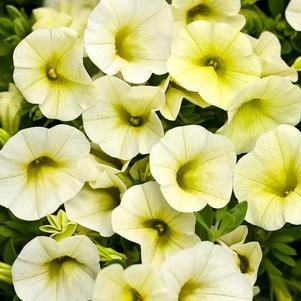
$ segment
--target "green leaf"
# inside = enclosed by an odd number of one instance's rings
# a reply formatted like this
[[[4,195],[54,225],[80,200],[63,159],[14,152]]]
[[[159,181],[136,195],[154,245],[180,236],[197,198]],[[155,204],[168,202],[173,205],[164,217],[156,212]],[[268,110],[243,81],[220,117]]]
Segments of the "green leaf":
[[[3,258],[5,263],[12,264],[14,264],[13,263],[17,257],[17,255],[14,244],[14,241],[11,237],[6,243],[4,247],[3,254]]]
[[[227,212],[225,214],[221,222],[221,224],[219,228],[219,235],[221,236],[230,232],[234,230],[244,221],[245,215],[246,215],[248,206],[246,201],[245,201],[238,204],[233,208]]]
[[[284,255],[284,254],[277,251],[274,251],[272,252],[274,256],[282,262],[292,267],[295,267],[296,265],[296,261],[291,257],[287,255]]]
[[[262,267],[271,275],[277,276],[281,276],[282,274],[282,273],[270,260],[266,257],[264,257],[262,261]]]
[[[282,13],[284,11],[286,4],[286,0],[268,0],[268,6],[271,13],[273,17],[275,17]]]
[[[19,10],[15,7],[12,5],[7,5],[6,7],[9,17],[13,19],[21,17],[22,19],[23,17],[23,16]]]
[[[297,255],[297,254],[296,250],[292,247],[284,243],[278,242],[273,242],[272,244],[272,248],[277,250],[279,252],[286,255],[289,255],[293,256]]]
[[[18,18],[14,20],[13,25],[15,33],[19,36],[22,37],[26,35],[26,28],[24,27],[24,23],[21,18]]]

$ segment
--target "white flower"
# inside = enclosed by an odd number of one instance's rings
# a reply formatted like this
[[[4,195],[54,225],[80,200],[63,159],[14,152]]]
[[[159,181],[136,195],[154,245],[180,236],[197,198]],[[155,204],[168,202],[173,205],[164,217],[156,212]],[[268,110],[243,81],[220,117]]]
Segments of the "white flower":
[[[19,298],[25,301],[43,301],[47,300],[56,301],[86,301],[92,298],[95,280],[99,269],[99,257],[97,249],[93,243],[85,236],[74,236],[58,241],[48,237],[44,237],[40,236],[33,239],[25,246],[15,261],[12,267],[12,277],[15,290]]]
[[[5,130],[9,135],[13,135],[18,132],[19,128],[20,121],[20,117],[18,113],[21,107],[21,105],[23,98],[19,91],[16,88],[13,84],[9,84],[9,91],[0,93],[0,124],[1,128]]]
[[[114,233],[111,220],[112,212],[120,203],[121,193],[125,191],[126,187],[116,174],[121,171],[108,165],[102,164],[98,161],[96,156],[90,155],[90,159],[93,163],[94,170],[91,169],[89,173],[90,175],[89,181],[75,197],[65,203],[64,205],[69,219],[87,228],[91,229],[100,233],[100,235],[107,237],[112,236]]]
[[[291,83],[289,79],[271,76],[256,81],[238,94],[231,103],[228,109],[228,121],[218,132],[231,140],[235,147],[237,154],[249,152],[254,146],[258,138],[264,133],[272,129],[280,124],[286,124],[295,125],[300,122],[301,112],[301,91],[299,87]]]
[[[186,90],[169,77],[164,81],[160,85],[165,92],[165,102],[164,106],[160,109],[160,113],[168,120],[175,120],[179,114],[182,102],[184,98],[196,105],[205,108],[209,106],[200,96],[197,92],[191,92]]]
[[[288,22],[296,31],[301,31],[301,0],[291,0],[289,3],[285,12],[285,15]]]
[[[251,286],[255,284],[257,277],[258,270],[262,259],[262,253],[261,248],[259,242],[252,242],[244,243],[248,232],[247,226],[240,226],[233,231],[225,235],[220,238],[220,244],[226,247],[233,255],[235,259],[237,266],[238,270],[247,278]]]
[[[138,153],[145,154],[149,153],[152,147],[164,134],[162,125],[160,120],[154,111],[158,110],[164,103],[164,94],[161,88],[157,87],[143,86],[131,87],[123,81],[115,77],[107,76],[97,79],[95,82],[96,89],[99,94],[97,104],[83,113],[83,121],[85,130],[90,139],[101,147],[101,149],[111,156],[126,160],[133,159]]]
[[[201,126],[193,125],[180,127],[169,130],[161,140],[153,148],[150,155],[150,166],[151,172],[155,179],[160,185],[161,190],[164,196],[170,205],[177,210],[183,212],[190,212],[202,210],[208,203],[211,207],[218,208],[224,207],[229,202],[232,191],[232,180],[236,158],[235,152],[233,146],[228,139],[222,136],[211,133]]]
[[[13,55],[15,69],[14,72],[14,80],[18,88],[28,102],[39,105],[41,112],[48,118],[66,121],[75,119],[88,107],[94,102],[94,88],[93,83],[83,65],[83,50],[80,41],[76,32],[69,28],[62,27],[53,29],[39,29],[34,31],[18,44]]]
[[[260,36],[258,39],[256,39],[248,35],[246,35],[251,43],[253,48],[254,53],[259,57],[262,67],[261,77],[266,77],[272,75],[289,78],[292,82],[296,82],[298,79],[298,75],[297,71],[293,68],[287,65],[287,64],[281,57],[281,46],[280,42],[277,37],[273,33],[265,31]]]
[[[113,211],[112,218],[112,224],[115,232],[124,237],[141,245],[142,263],[150,263],[153,265],[160,265],[164,260],[178,251],[184,248],[192,246],[200,240],[194,233],[195,225],[195,219],[193,214],[180,213],[170,207],[161,194],[158,184],[154,182],[150,182],[132,187],[124,193],[120,206]]]
[[[91,60],[104,72],[110,75],[114,75],[120,71],[126,81],[134,83],[142,83],[148,80],[152,73],[159,74],[167,73],[166,62],[170,54],[170,47],[173,31],[173,21],[171,11],[165,0],[153,0],[149,1],[133,0],[102,0],[94,10],[90,16],[85,34],[85,44],[87,53]]]
[[[253,52],[250,41],[244,34],[240,33],[238,29],[224,23],[211,23],[204,21],[195,21],[187,26],[178,33],[172,45],[172,53],[167,64],[170,75],[182,86],[189,91],[198,92],[205,101],[213,105],[226,110],[235,95],[250,83],[259,78],[261,73],[261,67],[259,59]]]
[[[124,270],[119,264],[114,264],[104,268],[100,271],[96,280],[94,295],[93,300],[96,301],[106,301],[110,300],[119,301],[138,301],[142,300],[149,301],[168,301],[165,290],[165,287],[158,269],[152,267],[148,265],[140,264],[133,265]]]
[[[27,220],[35,220],[45,216],[53,212],[62,204],[76,195],[84,185],[86,172],[86,162],[90,148],[89,143],[83,134],[78,130],[70,126],[64,125],[59,125],[50,129],[39,127],[30,128],[19,131],[15,136],[11,137],[1,150],[0,155],[0,204],[5,207],[9,208],[17,217]]]
[[[246,200],[248,203],[248,209],[246,219],[249,223],[259,226],[269,231],[280,229],[287,222],[298,225],[301,224],[301,217],[300,213],[301,207],[301,158],[300,154],[301,134],[298,129],[288,125],[281,125],[274,129],[264,134],[258,139],[253,151],[252,151],[240,159],[236,167],[234,181],[234,191],[238,200]]]
[[[245,22],[245,17],[239,14],[241,6],[240,0],[214,0],[216,1],[208,0],[172,0],[172,9],[177,29],[180,29],[193,22],[198,20],[202,20],[210,22],[220,22],[227,23],[236,27],[240,29],[244,26]]]
[[[165,280],[171,301],[175,301],[179,300],[184,301],[200,300],[221,301],[251,301],[253,296],[252,288],[243,275],[238,271],[234,260],[231,254],[222,247],[209,242],[201,242],[192,248],[186,249],[179,252],[164,263],[162,267],[163,277]]]

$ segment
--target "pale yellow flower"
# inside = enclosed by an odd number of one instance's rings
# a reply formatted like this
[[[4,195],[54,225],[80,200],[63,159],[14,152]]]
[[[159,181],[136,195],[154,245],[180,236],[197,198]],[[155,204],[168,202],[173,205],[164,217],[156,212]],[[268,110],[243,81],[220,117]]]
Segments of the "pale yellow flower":
[[[9,84],[9,91],[0,93],[0,124],[1,128],[7,132],[11,136],[18,132],[19,128],[20,120],[20,116],[18,113],[21,107],[21,104],[23,100],[23,96],[20,93],[16,88],[14,84]]]
[[[241,6],[240,0],[173,0],[171,5],[177,30],[180,29],[193,22],[198,20],[202,20],[210,22],[220,22],[227,23],[234,26],[239,28],[239,29],[243,27],[245,23],[245,17],[239,14]]]
[[[112,218],[112,223],[114,231],[127,239],[135,242],[141,245],[142,263],[156,265],[160,265],[164,260],[178,251],[187,247],[191,247],[200,240],[194,232],[195,226],[195,219],[193,214],[180,213],[169,206],[161,193],[158,184],[154,182],[149,182],[144,184],[131,187],[123,195],[120,206],[113,211]]]
[[[228,121],[218,132],[230,139],[235,147],[237,154],[249,152],[254,146],[258,138],[264,133],[272,129],[280,124],[286,124],[295,125],[300,122],[301,112],[301,90],[297,85],[293,85],[289,79],[271,76],[256,81],[238,94],[231,103],[228,109]]]
[[[143,86],[131,87],[123,81],[115,77],[109,76],[105,76],[95,80],[95,85],[99,96],[96,105],[84,112],[83,117],[83,121],[85,130],[90,139],[101,147],[101,149],[111,156],[122,159],[127,160],[131,159],[139,153],[144,154],[148,154],[153,146],[164,134],[161,122],[155,111],[161,108],[164,103],[164,94],[161,88],[157,87]]]
[[[203,100],[198,93],[188,91],[179,85],[173,80],[169,77],[164,81],[160,85],[165,92],[165,102],[164,106],[160,110],[161,114],[168,120],[175,120],[179,114],[182,102],[184,98],[196,105],[205,108],[211,106]]]
[[[233,256],[224,248],[209,242],[201,242],[192,248],[186,249],[179,252],[170,258],[163,264],[162,269],[163,277],[166,283],[169,295],[171,301],[194,301],[198,300],[223,301],[251,301],[253,296],[252,288],[245,277],[238,271]]]
[[[168,203],[177,210],[183,212],[190,212],[202,210],[208,204],[215,208],[219,208],[223,207],[229,202],[232,191],[232,180],[236,158],[235,152],[233,146],[229,140],[221,135],[213,134],[201,126],[193,125],[170,129],[165,135],[152,149],[150,156],[150,166],[151,172],[155,179],[160,185],[161,190]]]
[[[167,73],[166,62],[170,54],[170,48],[173,31],[173,23],[172,14],[170,8],[165,0],[153,0],[149,1],[133,0],[102,0],[90,15],[84,39],[87,53],[91,60],[104,72],[109,75],[115,75],[120,71],[126,81],[134,83],[143,83],[148,80],[152,73],[159,74]]]
[[[159,270],[148,265],[140,264],[133,265],[124,270],[119,264],[114,264],[104,268],[100,271],[96,280],[94,295],[93,301],[106,301],[110,300],[119,301],[138,301],[142,300],[149,301],[168,301],[166,294],[164,283]]]
[[[244,243],[248,232],[247,226],[240,226],[233,231],[225,235],[220,238],[220,244],[226,247],[233,255],[235,259],[238,270],[249,280],[251,287],[256,283],[258,270],[262,259],[262,253],[260,245],[258,242],[252,242]]]
[[[0,204],[5,207],[10,209],[17,217],[27,220],[35,220],[45,216],[53,212],[62,204],[76,195],[84,185],[86,175],[87,163],[90,146],[88,141],[82,132],[72,127],[65,125],[59,125],[49,129],[40,127],[35,127],[22,130],[8,140],[0,152]]]
[[[256,39],[248,35],[247,36],[252,45],[254,53],[259,57],[262,67],[261,77],[266,77],[272,75],[277,76],[289,78],[292,82],[296,82],[298,79],[298,75],[297,71],[293,68],[287,65],[287,64],[281,57],[281,46],[280,42],[277,37],[277,36],[270,32],[264,31],[257,40]]]
[[[88,300],[92,299],[95,280],[99,269],[99,257],[97,249],[93,243],[85,236],[74,236],[58,241],[48,237],[39,236],[30,241],[22,250],[15,261],[12,267],[12,275],[14,288],[19,298],[25,301],[71,301],[79,301]]]
[[[236,28],[224,23],[211,23],[204,21],[195,21],[179,32],[172,45],[172,53],[168,61],[168,70],[171,76],[182,86],[186,89],[194,92],[198,92],[205,101],[213,105],[223,109],[227,109],[234,96],[242,89],[252,82],[260,77],[261,71],[261,65],[258,57],[254,54],[250,43],[247,37]]]
[[[285,12],[285,15],[288,22],[296,31],[301,31],[301,0],[291,0],[288,5]]]
[[[269,231],[280,229],[287,222],[298,225],[301,224],[301,217],[300,213],[301,207],[301,158],[300,154],[301,134],[298,129],[288,125],[281,125],[260,137],[252,151],[240,159],[236,167],[234,181],[234,191],[238,200],[246,200],[248,203],[248,209],[246,219],[250,223],[261,227]]]
[[[73,29],[63,27],[52,29],[39,29],[34,31],[18,44],[13,55],[15,69],[14,72],[14,80],[18,88],[28,102],[39,105],[41,112],[48,118],[66,121],[75,119],[88,107],[93,104],[95,96],[93,83],[83,65],[83,50],[77,34]]]

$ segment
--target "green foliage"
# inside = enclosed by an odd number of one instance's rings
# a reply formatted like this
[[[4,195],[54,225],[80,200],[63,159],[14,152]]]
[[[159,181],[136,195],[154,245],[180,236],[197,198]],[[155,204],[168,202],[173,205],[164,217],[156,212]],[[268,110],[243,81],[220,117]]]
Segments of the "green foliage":
[[[195,213],[195,216],[198,224],[195,230],[202,240],[208,239],[213,242],[217,241],[220,237],[235,230],[238,226],[242,224],[247,211],[247,202],[242,202],[231,208],[229,210],[228,206],[214,211],[210,206],[206,206],[202,211]]]

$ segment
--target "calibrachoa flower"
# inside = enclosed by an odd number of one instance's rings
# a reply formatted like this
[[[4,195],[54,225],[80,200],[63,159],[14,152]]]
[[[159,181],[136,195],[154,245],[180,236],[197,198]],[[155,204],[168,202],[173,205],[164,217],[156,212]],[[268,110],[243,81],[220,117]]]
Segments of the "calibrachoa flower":
[[[186,25],[198,20],[202,20],[210,22],[220,22],[227,23],[234,26],[238,27],[239,29],[243,27],[245,23],[245,17],[239,14],[241,6],[240,0],[214,0],[216,1],[208,0],[172,0],[172,9],[175,21],[176,27],[179,29],[186,26]]]
[[[175,301],[179,300],[183,301],[198,300],[223,301],[230,301],[234,300],[241,301],[251,301],[253,296],[252,288],[245,277],[238,271],[234,260],[231,254],[227,250],[222,247],[209,242],[201,242],[192,248],[186,249],[179,252],[164,263],[162,269],[162,273],[166,283],[169,295],[171,301]]]
[[[95,280],[99,269],[99,255],[96,247],[86,236],[74,236],[58,241],[48,237],[44,237],[40,236],[33,239],[25,246],[15,261],[12,268],[12,275],[14,283],[14,287],[19,298],[25,301],[64,301],[71,300],[78,301],[89,300],[92,298]]]
[[[86,162],[89,152],[90,147],[89,143],[83,134],[78,130],[70,126],[64,125],[59,125],[50,129],[39,127],[30,128],[19,131],[15,136],[11,137],[1,150],[0,155],[0,204],[5,207],[9,208],[17,217],[27,220],[35,220],[45,216],[53,212],[62,204],[76,195],[80,190],[84,184],[86,175]]]
[[[203,127],[195,125],[179,127],[169,130],[161,140],[153,148],[150,155],[150,168],[153,176],[160,185],[161,190],[164,196],[170,205],[177,210],[183,212],[190,212],[202,210],[208,203],[211,207],[218,208],[224,207],[229,202],[232,191],[232,180],[236,158],[235,152],[232,144],[228,139],[220,135],[212,134]]]
[[[287,65],[287,64],[281,57],[281,46],[280,42],[277,37],[272,33],[267,31],[262,33],[258,39],[256,39],[248,35],[247,35],[252,45],[254,53],[259,57],[262,67],[261,77],[266,77],[272,75],[278,76],[285,77],[289,79],[293,82],[298,81],[298,75],[297,71],[293,68]]]
[[[169,206],[161,194],[158,184],[154,182],[150,182],[132,187],[124,193],[120,206],[113,211],[112,218],[112,224],[115,232],[124,237],[141,245],[142,263],[150,263],[153,265],[159,265],[167,258],[183,248],[190,247],[197,243],[199,240],[198,236],[194,234],[195,220],[193,214],[180,213]]]
[[[9,91],[0,93],[0,125],[2,129],[6,131],[9,135],[13,135],[18,132],[19,128],[20,120],[20,116],[18,113],[21,107],[21,102],[22,104],[23,97],[20,93],[16,88],[14,84],[10,84],[9,87]]]
[[[114,234],[111,221],[112,212],[120,203],[120,194],[127,189],[126,187],[116,174],[116,173],[120,171],[108,166],[98,163],[96,158],[94,163],[96,172],[91,174],[96,175],[96,179],[92,177],[90,182],[86,184],[78,194],[70,200],[64,204],[69,219],[81,225],[98,232],[103,236],[108,237]]]
[[[301,224],[301,217],[300,213],[301,207],[301,173],[300,169],[301,163],[300,148],[301,138],[301,134],[298,129],[288,125],[281,125],[276,128],[261,136],[258,140],[253,151],[241,158],[236,167],[234,181],[234,191],[238,200],[246,200],[248,203],[248,208],[246,220],[252,224],[257,225],[267,230],[271,231],[279,229],[287,222],[294,224]]]
[[[164,103],[164,94],[161,88],[145,86],[131,87],[123,81],[115,77],[107,76],[99,78],[95,82],[96,88],[99,94],[97,103],[88,110],[84,112],[83,117],[84,127],[87,134],[91,140],[99,145],[103,151],[114,157],[126,160],[133,158],[139,153],[144,154],[149,153],[152,147],[164,134],[162,125],[160,120],[154,111],[160,109]]]
[[[200,96],[197,92],[192,92],[186,90],[180,86],[173,80],[169,77],[160,84],[165,92],[165,102],[164,106],[160,110],[161,114],[168,120],[175,120],[179,113],[181,106],[182,102],[184,98],[196,105],[205,108],[209,106]]]
[[[98,4],[100,0],[75,0],[77,1],[71,0],[45,0],[44,5],[47,10],[51,9],[57,12],[59,17],[67,14],[69,20],[72,21],[67,25],[69,26],[77,31],[80,36],[82,36],[86,27],[89,16],[94,7]]]
[[[301,0],[291,0],[289,3],[285,12],[285,15],[288,22],[296,31],[301,31]]]
[[[106,301],[110,300],[127,301],[159,301],[168,300],[166,294],[165,286],[160,273],[159,270],[148,265],[140,264],[133,265],[124,270],[119,264],[113,264],[103,269],[99,272],[96,280],[93,301]]]
[[[65,121],[75,119],[88,107],[94,102],[94,88],[93,83],[83,65],[83,50],[80,41],[76,32],[69,28],[61,27],[53,29],[42,29],[36,30],[19,43],[14,52],[14,80],[18,88],[28,102],[39,105],[41,112],[48,118],[57,119]]]
[[[238,154],[248,152],[253,148],[258,138],[264,133],[272,129],[279,124],[286,124],[295,125],[300,122],[301,112],[301,91],[299,87],[293,84],[287,79],[279,77],[266,77],[266,78],[256,81],[238,94],[230,105],[228,111],[228,122],[217,132],[227,137],[232,141]]]
[[[186,89],[191,91],[198,92],[205,101],[213,105],[227,110],[229,104],[237,92],[256,79],[260,78],[261,70],[261,66],[258,57],[254,54],[250,43],[247,37],[236,28],[224,23],[211,23],[204,21],[195,21],[180,31],[172,45],[172,53],[168,61],[168,70],[171,76],[182,86]]]
[[[152,73],[159,74],[167,73],[166,62],[170,54],[170,47],[173,31],[173,21],[171,11],[166,1],[162,0],[140,1],[142,0],[102,0],[89,17],[85,38],[86,51],[91,60],[106,74],[113,75],[120,71],[127,82],[142,83],[148,80]]]
[[[237,266],[239,270],[249,281],[251,286],[255,284],[257,277],[258,269],[262,259],[262,253],[260,245],[258,242],[252,242],[244,243],[248,232],[247,226],[240,226],[233,231],[220,238],[222,245],[227,246],[233,255],[235,259]]]

